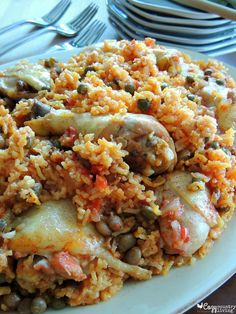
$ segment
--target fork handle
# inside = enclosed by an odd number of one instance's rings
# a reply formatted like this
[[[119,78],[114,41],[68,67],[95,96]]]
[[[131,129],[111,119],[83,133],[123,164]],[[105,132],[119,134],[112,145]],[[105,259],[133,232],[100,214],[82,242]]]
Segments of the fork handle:
[[[50,27],[46,27],[48,28],[43,28],[35,31],[27,36],[25,36],[15,41],[8,43],[10,44],[5,45],[2,47],[0,47],[0,56],[1,56],[8,52],[16,47],[17,47],[25,42],[26,42],[47,32],[51,30]]]
[[[2,28],[0,28],[0,35],[13,29],[17,28],[17,27],[25,24],[28,23],[26,20],[21,20],[17,22],[15,22]]]

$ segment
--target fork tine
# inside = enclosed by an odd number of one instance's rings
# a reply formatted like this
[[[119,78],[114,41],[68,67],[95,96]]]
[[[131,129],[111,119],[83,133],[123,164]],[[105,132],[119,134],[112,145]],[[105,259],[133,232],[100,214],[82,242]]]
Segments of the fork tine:
[[[98,11],[98,7],[97,5],[93,5],[88,8],[88,7],[79,15],[74,19],[72,23],[70,23],[70,27],[71,27],[76,31],[77,31],[86,25],[90,19],[92,19],[97,12]]]
[[[89,11],[89,13],[85,15],[82,19],[78,19],[76,23],[73,25],[73,29],[78,31],[79,30],[86,26],[87,23],[90,22],[90,21],[94,16],[97,12],[98,8],[96,7],[93,8],[93,9]]]
[[[102,24],[98,30],[95,34],[95,36],[88,41],[87,44],[91,44],[95,42],[97,42],[97,41],[102,35],[106,29],[106,25],[104,23],[100,23]]]
[[[71,45],[75,46],[79,43],[77,42],[83,41],[93,30],[95,25],[96,26],[98,22],[98,20],[94,20],[94,21],[81,31],[77,37],[70,41],[70,43]]]
[[[42,17],[45,20],[47,20],[55,22],[62,16],[71,3],[71,0],[61,0],[52,10]]]
[[[97,20],[95,20],[87,27],[73,40],[70,43],[72,46],[77,47],[87,44],[85,45],[95,42],[101,35],[104,31],[106,27],[105,24]]]
[[[97,41],[101,36],[104,32],[106,28],[106,25],[104,23],[100,22],[100,24],[97,28],[96,32],[93,33],[91,37],[87,40],[86,44],[88,45],[93,43]]]
[[[78,35],[70,41],[69,42],[70,44],[74,46],[75,44],[76,46],[76,43],[85,37],[87,33],[88,34],[90,32],[93,27],[93,25],[98,21],[96,20],[95,20],[80,32],[79,31],[79,35]]]
[[[89,12],[80,19],[76,19],[78,20],[74,23],[74,25],[72,26],[77,27],[79,23],[83,23],[83,22],[88,20],[88,18],[96,13],[98,9],[99,8],[95,6],[94,8],[93,6],[93,8],[89,10]]]
[[[54,20],[54,23],[61,18],[66,11],[69,7],[71,3],[71,0],[64,0],[64,4],[63,2],[60,8],[59,6],[58,9],[54,11],[53,17],[50,18]]]
[[[80,19],[87,15],[91,9],[94,9],[92,8],[96,5],[94,3],[90,3],[85,9],[76,16],[68,23],[67,24],[71,26],[72,25],[73,27],[74,23],[75,23],[79,20],[77,19]]]
[[[101,25],[102,22],[98,21],[99,22],[95,25],[94,26],[93,30],[92,28],[90,32],[90,33],[87,34],[87,39],[85,40],[89,41],[92,41],[93,38],[96,33],[99,32]]]
[[[82,16],[82,17],[77,19],[74,23],[72,27],[73,27],[73,29],[77,31],[82,28],[88,24],[88,23],[94,16],[97,12],[99,7],[95,6],[87,12],[88,13]]]

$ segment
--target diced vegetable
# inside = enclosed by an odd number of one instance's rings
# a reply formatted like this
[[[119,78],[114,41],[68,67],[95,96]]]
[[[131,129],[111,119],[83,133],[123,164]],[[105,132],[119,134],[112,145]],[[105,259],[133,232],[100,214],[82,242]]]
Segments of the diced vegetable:
[[[150,101],[147,99],[139,99],[137,103],[138,108],[144,113],[146,113],[150,107]]]
[[[126,84],[125,87],[125,91],[131,94],[132,95],[134,95],[135,89],[135,88],[134,84]]]
[[[100,189],[105,189],[108,185],[108,184],[107,180],[104,176],[96,175],[95,186],[95,188]]]

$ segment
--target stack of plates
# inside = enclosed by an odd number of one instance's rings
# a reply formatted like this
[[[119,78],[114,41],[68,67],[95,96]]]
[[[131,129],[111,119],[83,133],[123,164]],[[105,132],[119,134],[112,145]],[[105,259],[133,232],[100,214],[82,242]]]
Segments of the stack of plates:
[[[213,14],[178,4],[169,0],[107,0],[107,5],[109,16],[109,20],[116,29],[121,38],[129,39],[133,38],[141,40],[148,36],[156,39],[158,44],[193,50],[206,53],[211,56],[215,56],[236,51],[236,22],[225,19]]]

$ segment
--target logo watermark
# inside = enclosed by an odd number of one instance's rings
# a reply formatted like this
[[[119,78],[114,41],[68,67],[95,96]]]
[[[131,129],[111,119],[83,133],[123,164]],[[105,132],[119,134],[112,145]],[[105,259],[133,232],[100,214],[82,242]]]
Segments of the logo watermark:
[[[204,303],[202,302],[197,304],[197,309],[198,307],[199,312],[202,311],[206,311],[210,313],[234,313],[236,309],[236,305],[210,305],[206,302]]]

